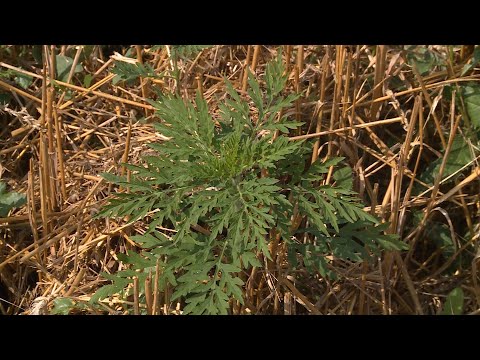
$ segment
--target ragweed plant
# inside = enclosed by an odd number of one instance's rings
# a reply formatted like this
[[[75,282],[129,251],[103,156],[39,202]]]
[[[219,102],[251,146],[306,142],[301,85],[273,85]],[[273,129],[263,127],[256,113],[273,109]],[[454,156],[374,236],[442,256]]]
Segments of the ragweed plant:
[[[104,274],[112,283],[101,288],[92,298],[93,302],[113,294],[129,294],[134,277],[138,277],[140,285],[155,270],[157,263],[161,268],[158,287],[162,288],[168,283],[173,290],[171,301],[181,299],[185,305],[183,314],[229,314],[229,299],[244,302],[244,283],[237,274],[252,267],[263,267],[262,260],[273,258],[268,246],[272,236],[287,244],[292,269],[302,263],[311,271],[331,276],[326,255],[358,261],[365,259],[369,252],[377,253],[382,249],[404,249],[405,245],[394,236],[383,234],[387,226],[366,212],[351,187],[351,182],[338,180],[332,185],[322,183],[329,168],[340,163],[342,158],[333,158],[310,165],[311,144],[304,141],[289,141],[288,132],[303,125],[289,119],[281,110],[290,107],[300,94],[283,95],[287,79],[280,55],[267,66],[263,85],[250,73],[248,95],[258,115],[253,118],[248,102],[225,80],[228,97],[220,107],[220,117],[214,120],[204,99],[198,94],[194,102],[187,101],[176,95],[164,95],[153,103],[161,122],[155,124],[156,129],[170,140],[148,145],[157,152],[157,156],[145,156],[143,165],[126,165],[132,172],[131,180],[110,174],[103,174],[105,179],[130,190],[115,195],[97,216],[106,217],[128,217],[129,221],[138,221],[149,213],[151,221],[144,234],[131,237],[144,249],[140,253],[118,254],[118,259],[132,266],[113,275]],[[294,226],[292,219],[304,219],[301,226]]]

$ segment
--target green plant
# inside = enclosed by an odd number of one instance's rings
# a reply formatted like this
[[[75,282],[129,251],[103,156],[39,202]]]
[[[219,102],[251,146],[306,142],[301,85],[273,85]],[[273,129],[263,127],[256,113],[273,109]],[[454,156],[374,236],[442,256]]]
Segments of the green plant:
[[[50,312],[51,315],[68,315],[70,312],[75,306],[75,304],[71,299],[67,298],[56,298],[53,303],[54,305]]]
[[[476,45],[478,46],[475,46],[473,54],[472,59],[469,63],[465,64],[462,70],[461,75],[463,76],[465,75],[469,72],[474,69],[476,65],[480,62],[480,46]]]
[[[93,305],[80,301],[75,301],[69,298],[63,297],[58,297],[53,302],[53,306],[49,313],[52,315],[68,315],[75,311],[93,309],[99,305]]]
[[[6,193],[6,184],[0,181],[0,217],[7,216],[9,211],[13,208],[23,206],[26,202],[26,196],[22,194],[16,192],[12,192]]]
[[[173,64],[173,68],[169,75],[176,79],[177,85],[180,81],[180,72],[178,63],[181,58],[186,59],[190,59],[188,58],[195,56],[199,52],[211,46],[207,45],[172,45],[171,48],[171,59]],[[177,86],[177,95],[179,90]]]
[[[213,46],[209,45],[173,45],[172,48],[173,53],[172,55],[176,57],[179,57],[190,58],[197,55],[198,52]]]
[[[454,138],[451,149],[446,160],[442,175],[442,180],[450,176],[458,171],[472,160],[472,155],[469,149],[468,143],[465,140],[461,134],[457,134]],[[440,170],[443,158],[439,158],[432,161],[419,176],[419,180],[432,185]],[[457,177],[451,177],[444,183],[452,182]],[[423,188],[424,187],[416,186],[416,190]]]
[[[118,61],[112,69],[112,73],[117,75],[113,80],[113,84],[123,81],[130,83],[135,80],[139,77],[148,78],[161,78],[162,76],[155,73],[155,71],[151,65],[138,63],[133,64],[125,62]]]
[[[470,122],[474,129],[478,131],[480,127],[480,86],[477,84],[469,84],[461,86],[461,92],[463,96],[467,114]]]
[[[0,78],[4,78],[7,79],[12,78],[13,81],[18,85],[25,89],[26,89],[32,84],[33,80],[31,76],[23,74],[14,70],[9,69],[7,70],[0,71]]]
[[[440,315],[460,315],[463,313],[464,305],[464,293],[461,287],[457,287],[450,292],[445,302],[444,307]]]
[[[176,57],[191,58],[197,55],[201,50],[209,48],[213,46],[211,45],[172,45],[171,48],[172,52],[172,56]],[[164,45],[156,45],[151,48],[151,51],[155,51],[159,49],[164,47]]]
[[[68,79],[74,60],[71,58],[67,56],[60,55],[56,55],[56,78],[61,81],[66,82]],[[73,71],[75,73],[79,73],[83,71],[83,66],[80,64],[76,64],[76,65]]]
[[[130,294],[133,277],[139,277],[140,293],[145,291],[142,285],[159,264],[161,272],[158,285],[162,290],[168,282],[174,289],[172,300],[183,298],[185,305],[182,313],[203,314],[228,314],[231,297],[243,303],[243,282],[237,274],[253,266],[262,267],[262,259],[273,259],[267,244],[276,236],[287,244],[291,266],[299,266],[302,262],[310,271],[332,276],[326,255],[358,261],[368,258],[368,251],[378,254],[381,249],[399,250],[407,247],[393,235],[384,235],[386,227],[365,211],[353,190],[349,171],[345,168],[334,174],[335,184],[323,183],[330,167],[338,165],[343,158],[333,158],[309,165],[312,143],[288,140],[288,131],[303,125],[278,114],[290,105],[301,95],[297,94],[282,95],[286,82],[280,53],[276,60],[268,64],[265,75],[265,89],[250,73],[248,94],[258,113],[258,117],[252,118],[248,101],[240,97],[229,82],[225,80],[228,97],[220,107],[221,113],[216,125],[205,102],[198,93],[194,103],[186,101],[175,95],[166,95],[155,102],[151,101],[162,121],[155,124],[156,129],[171,140],[158,144],[149,144],[159,155],[144,157],[145,166],[125,164],[132,172],[131,180],[111,174],[103,174],[104,178],[130,190],[116,194],[102,210],[97,217],[128,217],[131,222],[143,219],[148,213],[151,220],[145,233],[131,238],[143,248],[141,253],[118,254],[118,259],[132,266],[115,274],[104,274],[112,283],[101,288],[92,298],[92,303],[115,293]],[[304,218],[303,226],[295,226],[292,219]]]
[[[430,72],[437,66],[445,66],[445,60],[436,52],[432,51],[432,49],[427,47],[414,45],[412,46],[405,46],[406,58],[410,65],[415,65],[420,75],[424,75]]]
[[[147,78],[153,78],[157,79],[167,77],[164,73],[157,74],[152,66],[148,64],[121,62],[123,61],[117,61],[112,69],[112,73],[117,74],[112,81],[114,85],[121,81],[125,81],[128,85],[140,77]],[[171,48],[171,55],[174,68],[171,75],[173,77],[178,81],[179,77],[179,71],[177,62],[181,58],[187,59],[193,57],[199,52],[209,47],[208,45],[173,45]],[[156,50],[164,46],[162,45],[158,45],[151,48],[151,50]]]

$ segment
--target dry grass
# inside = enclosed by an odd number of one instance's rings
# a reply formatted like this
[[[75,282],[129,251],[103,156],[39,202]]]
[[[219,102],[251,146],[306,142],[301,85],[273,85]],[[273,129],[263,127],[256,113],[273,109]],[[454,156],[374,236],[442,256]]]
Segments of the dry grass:
[[[248,274],[246,307],[232,304],[235,313],[280,314],[435,314],[439,312],[447,294],[460,285],[465,292],[465,313],[479,313],[480,303],[478,277],[479,189],[480,169],[477,158],[460,170],[461,176],[448,184],[442,178],[445,160],[432,186],[423,183],[418,176],[430,162],[450,152],[455,133],[464,134],[465,120],[445,95],[445,86],[480,80],[477,71],[461,77],[461,68],[471,58],[468,46],[460,49],[446,71],[434,69],[422,77],[416,68],[408,65],[401,47],[341,46],[285,46],[284,57],[289,75],[289,90],[305,91],[290,113],[307,124],[291,139],[318,138],[311,158],[340,155],[346,157],[355,175],[355,187],[370,212],[391,224],[389,231],[400,235],[412,247],[405,253],[388,252],[371,263],[351,263],[334,259],[331,265],[340,276],[333,282],[300,270],[293,276],[285,276],[285,246],[275,243],[275,260],[266,270]],[[0,109],[0,173],[11,189],[27,194],[28,205],[0,219],[0,314],[42,313],[51,309],[53,300],[62,296],[85,302],[104,282],[99,272],[112,273],[124,266],[116,260],[116,254],[136,247],[129,237],[143,231],[141,222],[130,226],[111,220],[92,220],[93,216],[113,188],[99,177],[101,172],[126,173],[120,162],[138,163],[147,150],[146,143],[163,139],[150,125],[155,116],[145,98],[155,97],[154,87],[163,91],[178,91],[187,99],[199,88],[214,112],[218,111],[216,103],[225,96],[224,75],[243,93],[246,88],[246,66],[259,75],[264,72],[266,62],[276,54],[278,46],[216,46],[203,50],[191,59],[179,61],[180,79],[166,78],[159,80],[143,79],[129,86],[121,83],[113,86],[111,69],[116,60],[103,57],[98,46],[82,64],[93,79],[87,89],[72,70],[66,83],[55,80],[53,71],[56,54],[68,54],[78,62],[84,49],[76,46],[43,47],[45,64],[37,64],[27,55],[24,60],[16,56],[22,49],[16,46],[1,50],[0,68],[33,76],[34,82],[25,90],[11,81],[0,79],[0,88],[14,95],[10,106]],[[137,61],[150,64],[159,72],[173,69],[170,47],[153,50],[147,46],[134,46]],[[447,257],[426,233],[433,219],[447,225],[455,242],[455,252]],[[159,294],[155,286],[147,300],[147,313],[160,314],[178,312],[177,304],[169,302],[169,292]],[[104,302],[104,311],[113,314],[118,313],[118,302]],[[407,89],[397,92],[393,86],[393,77],[400,79]],[[421,213],[418,225],[413,225],[412,210]],[[430,47],[432,51],[445,55],[447,47]],[[136,313],[140,312],[138,298],[130,299]],[[452,273],[451,266],[459,259],[465,260]],[[412,189],[417,185],[424,189],[417,196]],[[147,281],[150,290],[158,272]],[[478,154],[475,144],[469,143],[472,154]],[[471,236],[463,238],[467,228]],[[51,86],[54,80],[60,87]]]

